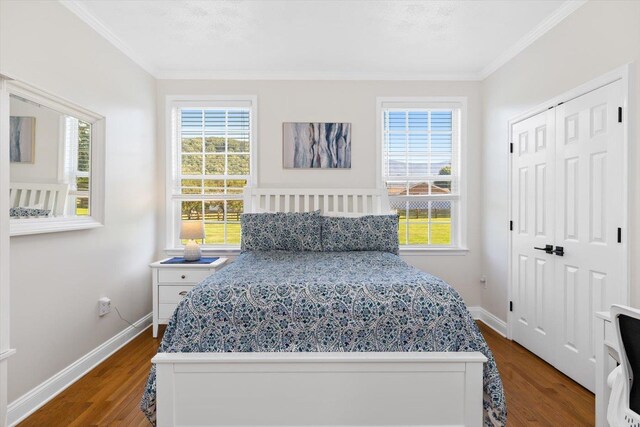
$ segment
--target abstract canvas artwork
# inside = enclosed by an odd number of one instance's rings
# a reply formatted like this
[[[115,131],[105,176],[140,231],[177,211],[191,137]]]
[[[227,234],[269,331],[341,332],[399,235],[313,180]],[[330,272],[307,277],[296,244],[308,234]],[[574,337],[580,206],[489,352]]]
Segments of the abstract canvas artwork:
[[[302,123],[283,123],[283,162],[285,168],[319,169],[351,169],[351,123],[331,123],[306,122]]]
[[[35,117],[26,117],[12,116],[10,119],[10,162],[17,163],[34,163],[35,126]]]

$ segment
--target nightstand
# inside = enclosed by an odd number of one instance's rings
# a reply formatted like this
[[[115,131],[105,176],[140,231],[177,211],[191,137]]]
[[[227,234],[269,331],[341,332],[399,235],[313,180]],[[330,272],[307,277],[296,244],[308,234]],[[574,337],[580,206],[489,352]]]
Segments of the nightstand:
[[[220,257],[212,263],[206,264],[191,263],[163,264],[161,263],[172,258],[169,258],[149,264],[152,269],[153,287],[153,338],[157,337],[159,324],[167,324],[169,319],[171,318],[178,304],[182,299],[193,287],[218,270],[227,262],[227,258]]]

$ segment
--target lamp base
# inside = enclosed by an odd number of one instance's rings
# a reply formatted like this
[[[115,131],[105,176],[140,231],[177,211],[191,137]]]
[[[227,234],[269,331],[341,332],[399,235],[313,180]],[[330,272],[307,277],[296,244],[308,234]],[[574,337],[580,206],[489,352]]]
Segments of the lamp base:
[[[185,261],[197,261],[201,259],[201,249],[198,243],[193,240],[189,240],[184,249],[184,253],[183,258],[184,256]]]

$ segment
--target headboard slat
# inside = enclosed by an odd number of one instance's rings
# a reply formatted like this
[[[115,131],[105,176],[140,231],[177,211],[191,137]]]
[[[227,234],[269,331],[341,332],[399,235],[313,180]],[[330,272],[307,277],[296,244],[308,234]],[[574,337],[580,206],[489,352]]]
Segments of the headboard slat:
[[[51,210],[53,216],[63,216],[65,211],[69,185],[67,184],[33,183],[18,183],[12,182],[10,185],[10,207],[24,207],[42,204],[43,208]]]
[[[26,197],[27,194],[29,190],[23,189],[21,189],[20,192],[19,198],[19,202],[18,206],[27,206]]]
[[[331,214],[389,214],[390,210],[386,189],[286,189],[246,187],[244,193],[245,212],[258,212],[262,211],[273,212],[307,212],[320,209],[322,213]],[[292,203],[290,198],[294,199]]]

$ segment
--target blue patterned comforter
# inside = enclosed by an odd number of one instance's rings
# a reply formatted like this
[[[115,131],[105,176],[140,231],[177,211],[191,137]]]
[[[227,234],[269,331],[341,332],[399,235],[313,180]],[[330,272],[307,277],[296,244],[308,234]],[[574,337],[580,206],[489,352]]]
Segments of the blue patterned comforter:
[[[272,252],[244,252],[234,263],[206,279],[192,290],[180,303],[166,329],[159,352],[218,352],[379,351],[383,352],[412,351],[480,351],[489,359],[484,368],[484,395],[485,425],[506,425],[506,407],[502,384],[494,359],[483,337],[458,293],[442,280],[409,266],[396,255],[382,252]],[[155,368],[152,367],[140,407],[151,421],[155,421]]]

